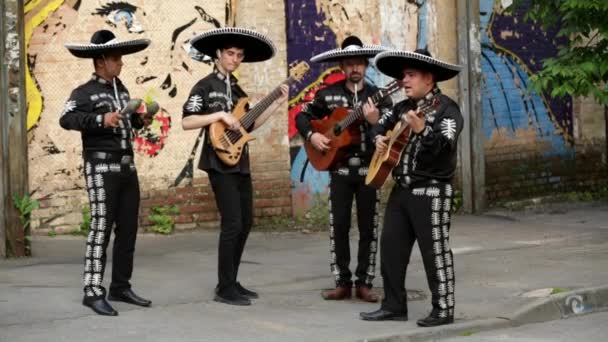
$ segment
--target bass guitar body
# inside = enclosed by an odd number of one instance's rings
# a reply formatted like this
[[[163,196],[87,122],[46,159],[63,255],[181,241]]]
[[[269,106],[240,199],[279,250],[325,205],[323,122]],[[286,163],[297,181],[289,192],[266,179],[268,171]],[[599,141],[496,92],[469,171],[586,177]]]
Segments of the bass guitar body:
[[[209,125],[209,137],[212,145],[217,155],[223,163],[229,166],[233,166],[238,163],[247,143],[255,138],[245,130],[245,128],[241,126],[239,131],[233,131],[228,129],[224,122],[220,120]],[[240,120],[246,113],[247,98],[240,98],[232,112],[236,119]]]

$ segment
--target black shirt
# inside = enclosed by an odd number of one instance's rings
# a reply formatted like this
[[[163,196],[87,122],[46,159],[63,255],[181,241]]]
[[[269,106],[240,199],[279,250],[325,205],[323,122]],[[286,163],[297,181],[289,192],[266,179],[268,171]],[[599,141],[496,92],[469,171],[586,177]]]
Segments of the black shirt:
[[[133,128],[139,129],[145,126],[140,116],[136,114],[126,114],[116,128],[104,128],[104,113],[118,111],[126,106],[130,98],[128,91],[120,80],[116,77],[116,93],[112,83],[93,73],[92,78],[72,91],[59,120],[61,127],[70,130],[77,130],[81,132],[83,147],[83,152],[101,151],[132,155]]]
[[[381,117],[377,125],[372,128],[372,136],[383,135],[399,121],[402,114],[410,110],[414,110],[425,103],[436,101],[434,108],[430,113],[426,114],[426,120],[425,127],[421,133],[417,134],[412,133],[409,143],[403,152],[399,163],[393,170],[393,177],[400,184],[409,184],[433,180],[450,182],[455,172],[457,159],[457,141],[463,126],[463,118],[457,103],[441,93],[440,89],[436,88],[423,99],[417,102],[412,100],[406,100],[399,102],[387,116]]]
[[[183,118],[192,115],[206,115],[221,111],[231,113],[233,106],[239,99],[248,96],[237,83],[237,79],[230,75],[230,83],[232,96],[229,100],[227,93],[226,76],[214,68],[214,71],[194,85],[186,102],[183,107]],[[223,173],[233,173],[250,174],[249,152],[248,145],[246,144],[239,161],[235,166],[228,166],[219,159],[210,142],[207,125],[204,129],[205,131],[205,137],[198,168],[205,171],[214,170]]]
[[[357,105],[365,103],[369,97],[373,96],[379,89],[367,82],[357,93],[357,103],[355,103],[355,95],[346,85],[346,80],[343,80],[320,90],[316,93],[315,98],[304,106],[302,110],[295,118],[297,128],[301,135],[306,138],[312,127],[310,123],[311,120],[320,120],[331,114],[334,110],[340,107],[353,108]],[[371,125],[365,119],[359,127],[361,134],[361,144],[348,146],[345,158],[356,156],[363,158],[368,165],[375,147],[370,133]],[[391,96],[386,96],[377,106],[381,116],[386,116],[390,111],[392,104]]]

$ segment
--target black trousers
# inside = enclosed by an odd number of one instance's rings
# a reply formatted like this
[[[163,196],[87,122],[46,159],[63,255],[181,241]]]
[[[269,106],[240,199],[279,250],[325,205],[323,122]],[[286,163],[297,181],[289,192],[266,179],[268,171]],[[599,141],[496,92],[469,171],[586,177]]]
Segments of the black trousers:
[[[407,313],[407,299],[405,287],[406,272],[414,242],[417,241],[421,252],[429,288],[431,292],[433,310],[431,314],[435,317],[453,317],[454,311],[454,277],[453,256],[449,244],[449,234],[453,193],[452,186],[446,183],[439,183],[423,187],[407,188],[397,185],[392,189],[387,205],[383,230],[381,238],[381,271],[384,285],[385,297],[382,303],[382,308],[391,312]]]
[[[106,250],[110,239],[112,228],[115,223],[112,268],[112,280],[110,286],[110,291],[120,291],[131,287],[129,280],[132,275],[134,254],[138,225],[138,216],[140,197],[138,177],[131,157],[128,161],[85,158],[85,173],[87,190],[90,204],[91,219],[90,230],[86,244],[84,278],[84,292],[86,297],[97,298],[105,297],[106,291],[102,285],[107,257]]]
[[[217,292],[223,296],[233,296],[237,294],[236,286],[239,267],[244,249],[253,221],[252,186],[251,176],[247,174],[233,173],[226,174],[215,171],[209,171],[208,175],[215,195],[216,203],[221,216],[221,230],[219,238],[218,257],[218,279]]]
[[[356,204],[359,235],[357,262],[355,273],[356,278],[355,285],[371,287],[375,275],[378,229],[378,215],[379,193],[375,188],[365,185],[365,179],[367,168],[343,168],[330,172],[330,243],[331,271],[335,278],[336,286],[352,287],[352,274],[349,267],[350,263],[350,254],[349,233],[351,226],[351,214],[353,199],[357,200]]]

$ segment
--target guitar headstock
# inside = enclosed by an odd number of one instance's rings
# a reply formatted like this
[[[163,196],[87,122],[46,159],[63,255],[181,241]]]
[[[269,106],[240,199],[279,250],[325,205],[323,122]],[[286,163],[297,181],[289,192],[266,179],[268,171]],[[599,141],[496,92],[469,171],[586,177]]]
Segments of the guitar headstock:
[[[394,93],[403,87],[403,82],[400,80],[393,80],[393,81],[389,83],[382,88],[382,92],[384,96],[387,96]]]
[[[290,77],[299,82],[303,79],[304,75],[309,71],[310,67],[307,62],[301,61],[303,62],[300,62],[295,65],[290,65],[290,68],[289,73]]]

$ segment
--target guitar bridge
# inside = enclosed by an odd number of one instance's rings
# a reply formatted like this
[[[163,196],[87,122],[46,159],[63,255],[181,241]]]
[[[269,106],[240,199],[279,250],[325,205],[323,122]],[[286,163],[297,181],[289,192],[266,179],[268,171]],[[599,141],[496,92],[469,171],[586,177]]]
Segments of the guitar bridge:
[[[228,154],[230,154],[230,151],[223,149],[219,148],[215,148],[213,149],[217,152]]]

